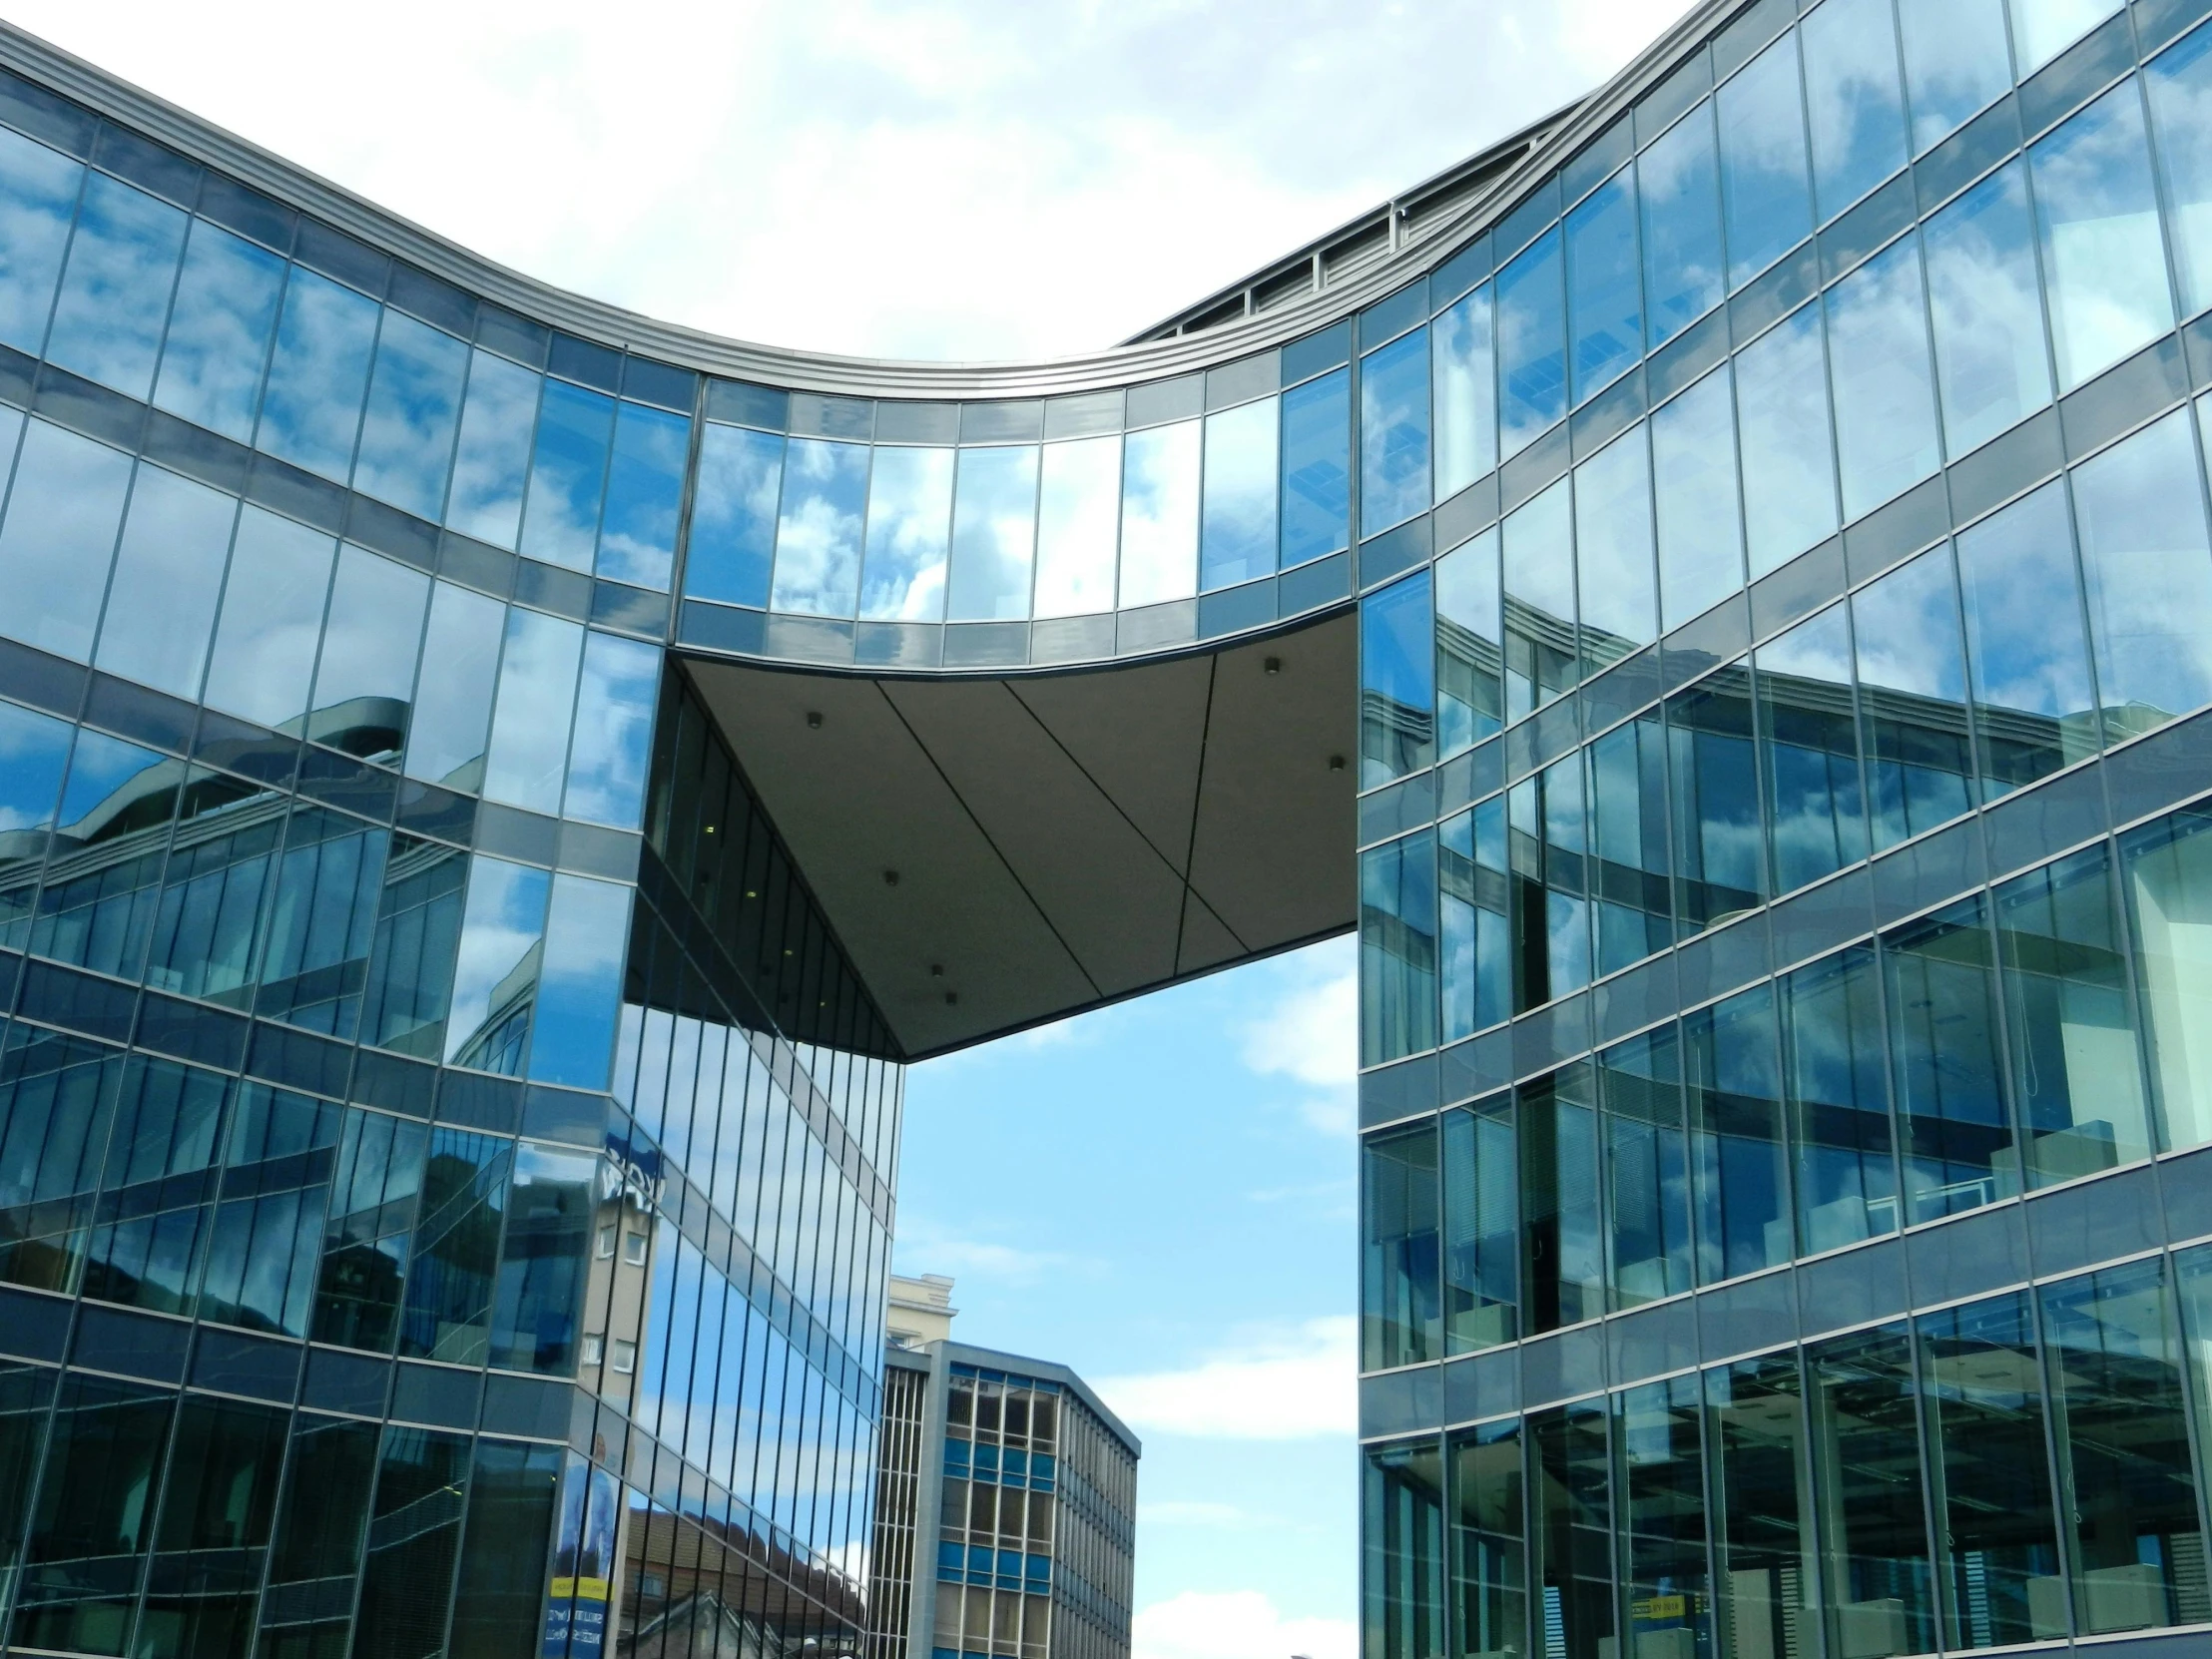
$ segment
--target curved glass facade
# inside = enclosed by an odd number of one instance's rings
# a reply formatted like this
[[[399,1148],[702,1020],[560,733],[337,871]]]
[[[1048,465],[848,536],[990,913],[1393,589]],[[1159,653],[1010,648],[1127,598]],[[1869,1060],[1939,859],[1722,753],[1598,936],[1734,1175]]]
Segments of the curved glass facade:
[[[1356,871],[1362,974],[1364,1599],[1367,1659],[1859,1659],[2212,1626],[2204,1549],[2212,1165],[2211,837],[2212,35],[2200,0],[1712,0],[1585,103],[1139,344],[1069,363],[980,368],[818,359],[663,329],[489,267],[10,31],[0,44],[0,1348],[13,1403],[0,1416],[0,1612],[14,1648],[103,1655],[758,1653],[860,1651],[903,1062],[1051,1012],[972,1017],[911,905],[932,888],[999,915],[935,796],[996,770],[1045,836],[1092,848],[1067,763],[1178,912],[1162,967],[1076,970],[1058,1011],[1312,934],[1326,909],[1191,934],[1198,828],[1126,789],[1180,762],[1159,687],[1204,665],[1194,770],[1281,812],[1288,869]],[[892,868],[773,723],[915,791]],[[1238,673],[1293,684],[1342,628],[1342,731],[1244,698]],[[1047,745],[972,704],[898,702],[961,681],[1011,690]],[[1051,1659],[1046,1632],[963,1629],[948,1659]],[[1344,822],[1296,781],[1329,765]],[[877,680],[882,728],[834,687]]]

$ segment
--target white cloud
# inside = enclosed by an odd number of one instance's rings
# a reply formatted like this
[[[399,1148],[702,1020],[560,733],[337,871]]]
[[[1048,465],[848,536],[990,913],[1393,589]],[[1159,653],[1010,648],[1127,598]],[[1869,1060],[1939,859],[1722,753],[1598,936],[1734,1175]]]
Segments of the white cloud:
[[[895,1270],[903,1274],[937,1273],[988,1280],[1006,1286],[1029,1287],[1055,1275],[1066,1275],[1075,1264],[1067,1255],[1029,1247],[1015,1247],[954,1232],[926,1217],[902,1213],[894,1242]]]
[[[1255,1590],[1224,1592],[1189,1591],[1138,1610],[1133,1620],[1133,1659],[1354,1659],[1358,1642],[1354,1623],[1344,1619],[1284,1616],[1268,1596]]]
[[[1139,1430],[1213,1438],[1279,1440],[1355,1433],[1357,1420],[1356,1320],[1339,1315],[1256,1336],[1235,1347],[1221,1350],[1185,1370],[1096,1379],[1093,1384],[1114,1410]]]
[[[1287,1077],[1304,1090],[1297,1106],[1302,1118],[1315,1129],[1329,1135],[1349,1135],[1357,1127],[1358,1001],[1357,961],[1349,942],[1305,955],[1287,976],[1289,983],[1274,1003],[1245,1024],[1238,1034],[1243,1064],[1257,1075]]]

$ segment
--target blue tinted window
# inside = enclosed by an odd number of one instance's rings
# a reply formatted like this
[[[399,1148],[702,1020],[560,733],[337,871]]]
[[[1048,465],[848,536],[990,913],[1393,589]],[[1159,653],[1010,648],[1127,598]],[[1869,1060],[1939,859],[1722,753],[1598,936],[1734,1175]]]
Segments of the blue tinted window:
[[[515,607],[509,611],[484,787],[488,797],[549,816],[560,810],[578,668],[585,631],[575,623]]]
[[[1361,608],[1362,672],[1362,789],[1371,788],[1429,764],[1433,757],[1434,695],[1433,629],[1430,576],[1425,570],[1364,599]]]
[[[800,438],[790,440],[784,463],[784,484],[778,521],[773,602],[775,609],[827,616],[851,616],[856,604],[869,453],[865,445]]]
[[[768,601],[786,442],[781,435],[710,423],[703,432],[688,545],[685,590],[689,597],[765,607]]]
[[[1518,257],[1499,275],[1496,284],[1500,456],[1508,459],[1565,414],[1565,325],[1559,232],[1554,229]]]
[[[361,756],[388,759],[403,743],[430,580],[411,567],[349,545],[341,546],[316,674],[308,736]]]
[[[592,568],[614,420],[615,399],[550,378],[545,383],[530,474],[520,550],[529,556],[585,572]]]
[[[354,487],[435,522],[444,506],[464,379],[469,366],[470,349],[456,339],[394,310],[386,310],[380,331],[354,476]]]
[[[1201,547],[1201,587],[1209,590],[1271,574],[1276,569],[1280,416],[1275,398],[1268,398],[1206,417]]]
[[[1808,109],[1819,219],[1829,221],[1898,170],[1906,159],[1907,138],[1899,77],[1899,54],[1890,0],[1824,0],[1802,24]]]
[[[253,505],[245,506],[238,526],[205,692],[209,704],[275,728],[299,719],[305,709],[335,551],[333,539]]]
[[[141,400],[148,396],[188,221],[182,211],[95,171],[87,184],[61,284],[47,355],[63,366]]]
[[[1494,527],[1436,561],[1433,572],[1436,619],[1436,660],[1439,756],[1450,756],[1499,731],[1502,722],[1499,535]]]
[[[1862,590],[1852,598],[1856,661],[1871,794],[1869,808],[1877,852],[1968,811],[1972,803],[1973,771],[1965,722],[1966,680],[1959,616],[1948,548],[1938,546]]]
[[[1744,350],[1737,358],[1738,430],[1741,437],[1745,537],[1752,579],[1765,575],[1834,530],[1836,523],[1834,464],[1822,322],[1819,306],[1808,306]]]
[[[1719,92],[1716,102],[1720,125],[1721,168],[1731,289],[1759,274],[1810,232],[1812,220],[1798,58],[1795,39],[1787,33]]]
[[[2030,153],[2060,389],[2069,390],[2170,327],[2173,319],[2139,89],[2131,78],[2034,146]]]
[[[872,453],[860,610],[863,617],[891,620],[936,621],[944,610],[946,567],[956,451],[942,448],[879,446]]]
[[[1650,468],[1644,428],[1638,426],[1577,468],[1574,475],[1575,535],[1583,653],[1592,670],[1609,665],[1657,637],[1657,582]]]
[[[596,1089],[605,1086],[621,992],[621,977],[629,930],[630,892],[625,886],[564,873],[554,875],[546,926],[536,1039],[530,1051],[529,1074],[535,1080]]]
[[[534,1009],[550,879],[550,872],[477,854],[471,864],[443,1058],[448,1063],[519,1076]]]
[[[0,342],[37,355],[45,339],[70,228],[86,170],[80,164],[11,131],[0,129],[0,223],[6,230],[0,237]]]
[[[1763,902],[1768,890],[1750,676],[1741,664],[1720,671],[1667,701],[1666,714],[1677,886],[1677,911],[1688,933]]]
[[[1636,361],[1641,351],[1643,334],[1633,174],[1625,170],[1597,190],[1568,216],[1565,227],[1571,342],[1572,396],[1577,403],[1605,385]]]
[[[582,660],[582,678],[563,815],[629,830],[639,828],[662,654],[657,647],[594,631],[587,634]]]
[[[380,306],[362,295],[302,268],[293,267],[288,279],[257,437],[259,448],[339,482],[349,474],[359,416],[366,389]]]
[[[671,580],[684,474],[690,444],[691,422],[687,417],[624,401],[617,412],[604,515],[595,569],[601,577],[666,591]]]
[[[2100,696],[2108,735],[2115,741],[2212,702],[2212,548],[2208,548],[2204,506],[2186,411],[2178,411],[2082,465],[2072,478]]]
[[[1838,604],[1761,647],[1757,653],[1760,735],[1766,774],[1777,891],[1790,892],[1868,855],[1861,782],[1859,735],[1852,703],[1852,654],[1847,610]]]
[[[953,621],[1017,619],[1028,615],[1033,566],[1039,454],[1034,445],[960,450],[956,471],[946,616]]]
[[[1835,397],[1836,443],[1841,465],[1844,518],[1855,519],[1935,472],[1941,459],[1928,336],[1928,313],[1917,239],[1908,236],[1830,290],[1827,300]]]
[[[1349,533],[1351,452],[1349,370],[1339,369],[1283,395],[1283,442],[1282,565],[1288,569],[1347,547]]]
[[[10,602],[0,608],[0,631],[43,649],[79,661],[89,660],[132,469],[131,459],[117,451],[34,418],[27,423],[4,521],[0,521],[0,578]]]
[[[2019,76],[2024,79],[2085,33],[2092,25],[2120,10],[2125,0],[2009,0]]]
[[[244,443],[252,437],[255,408],[283,283],[284,262],[266,250],[202,221],[194,222],[188,242],[154,395],[156,405]]]
[[[1590,793],[1592,852],[1603,862],[1594,900],[1598,972],[1609,974],[1667,946],[1673,939],[1665,734],[1655,709],[1599,738],[1590,747]],[[1495,866],[1502,872],[1505,858],[1501,844]]]
[[[25,832],[52,827],[71,731],[69,723],[10,704],[0,702],[0,757],[6,764],[0,767],[0,857],[11,861],[26,849]]]
[[[1644,153],[1636,165],[1642,216],[1642,241],[1650,343],[1653,348],[1719,303],[1725,288],[1718,160],[1711,105],[1703,104]]]
[[[518,534],[542,377],[486,350],[473,351],[445,522],[459,532],[512,551]]]
[[[1491,288],[1486,284],[1461,298],[1430,323],[1432,393],[1435,428],[1433,438],[1436,500],[1446,500],[1489,471],[1496,463],[1495,368]]]
[[[1362,466],[1361,535],[1371,536],[1422,511],[1430,505],[1428,359],[1426,331],[1421,328],[1362,359],[1361,405]]]
[[[142,466],[135,481],[95,660],[101,669],[141,681],[187,700],[198,698],[239,502],[217,490],[151,466]]]
[[[1671,630],[1699,615],[1744,585],[1744,572],[1735,451],[1734,407],[1728,368],[1724,365],[1654,413],[1651,421],[1653,473],[1664,628]]]
[[[1948,453],[1960,456],[2050,402],[2051,379],[2024,165],[2016,161],[1963,195],[1927,224],[1924,235],[1936,363]]]
[[[2200,28],[2151,65],[2144,75],[2168,198],[2169,236],[2179,279],[2183,314],[2193,313],[2212,303],[2212,29]]]
[[[1576,627],[1575,574],[1570,485],[1563,478],[1508,516],[1502,523],[1502,553],[1506,722],[1518,721],[1571,688],[1581,676]]]
[[[1978,752],[1985,799],[2025,786],[2096,749],[2096,717],[2064,485],[2054,482],[1958,535],[1957,550]]]
[[[404,770],[408,776],[472,793],[481,787],[488,726],[494,695],[506,609],[497,600],[441,581],[435,584],[421,654],[421,673],[405,748]]]
[[[1362,1063],[1373,1065],[1433,1046],[1436,1042],[1438,986],[1436,968],[1437,901],[1434,832],[1424,831],[1361,854],[1361,1005]]]
[[[1907,82],[1912,112],[1912,145],[1915,155],[1927,150],[2011,88],[2012,79],[2003,0],[1945,0],[1939,4],[1906,4],[1900,8]]]

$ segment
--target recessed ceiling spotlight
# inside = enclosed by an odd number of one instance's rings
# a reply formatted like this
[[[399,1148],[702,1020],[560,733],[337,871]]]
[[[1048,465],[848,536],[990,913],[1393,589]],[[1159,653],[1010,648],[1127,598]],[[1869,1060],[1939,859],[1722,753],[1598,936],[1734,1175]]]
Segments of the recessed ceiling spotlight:
[[[1283,666],[1282,658],[1274,656],[1268,656],[1264,662],[1264,673],[1272,678],[1281,674]]]
[[[899,871],[894,868],[886,868],[882,873],[883,882],[887,886],[895,886],[899,883],[900,877]]]
[[[811,730],[820,730],[824,724],[824,717],[820,711],[808,711],[806,715],[806,725]]]
[[[1347,764],[1345,756],[1337,754],[1329,757],[1329,770],[1333,772],[1341,772],[1345,770]]]

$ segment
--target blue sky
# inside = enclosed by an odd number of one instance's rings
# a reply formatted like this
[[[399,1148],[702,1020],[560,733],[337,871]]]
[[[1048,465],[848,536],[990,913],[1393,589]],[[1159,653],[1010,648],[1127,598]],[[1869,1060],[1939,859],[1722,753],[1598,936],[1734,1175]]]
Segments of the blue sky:
[[[1352,942],[1346,938],[1221,974],[917,1067],[908,1075],[896,1268],[953,1275],[958,1339],[1062,1361],[1082,1373],[1143,1437],[1137,1579],[1141,1659],[1350,1658],[1356,1574],[1353,1316],[1355,1307],[1354,994]]]

